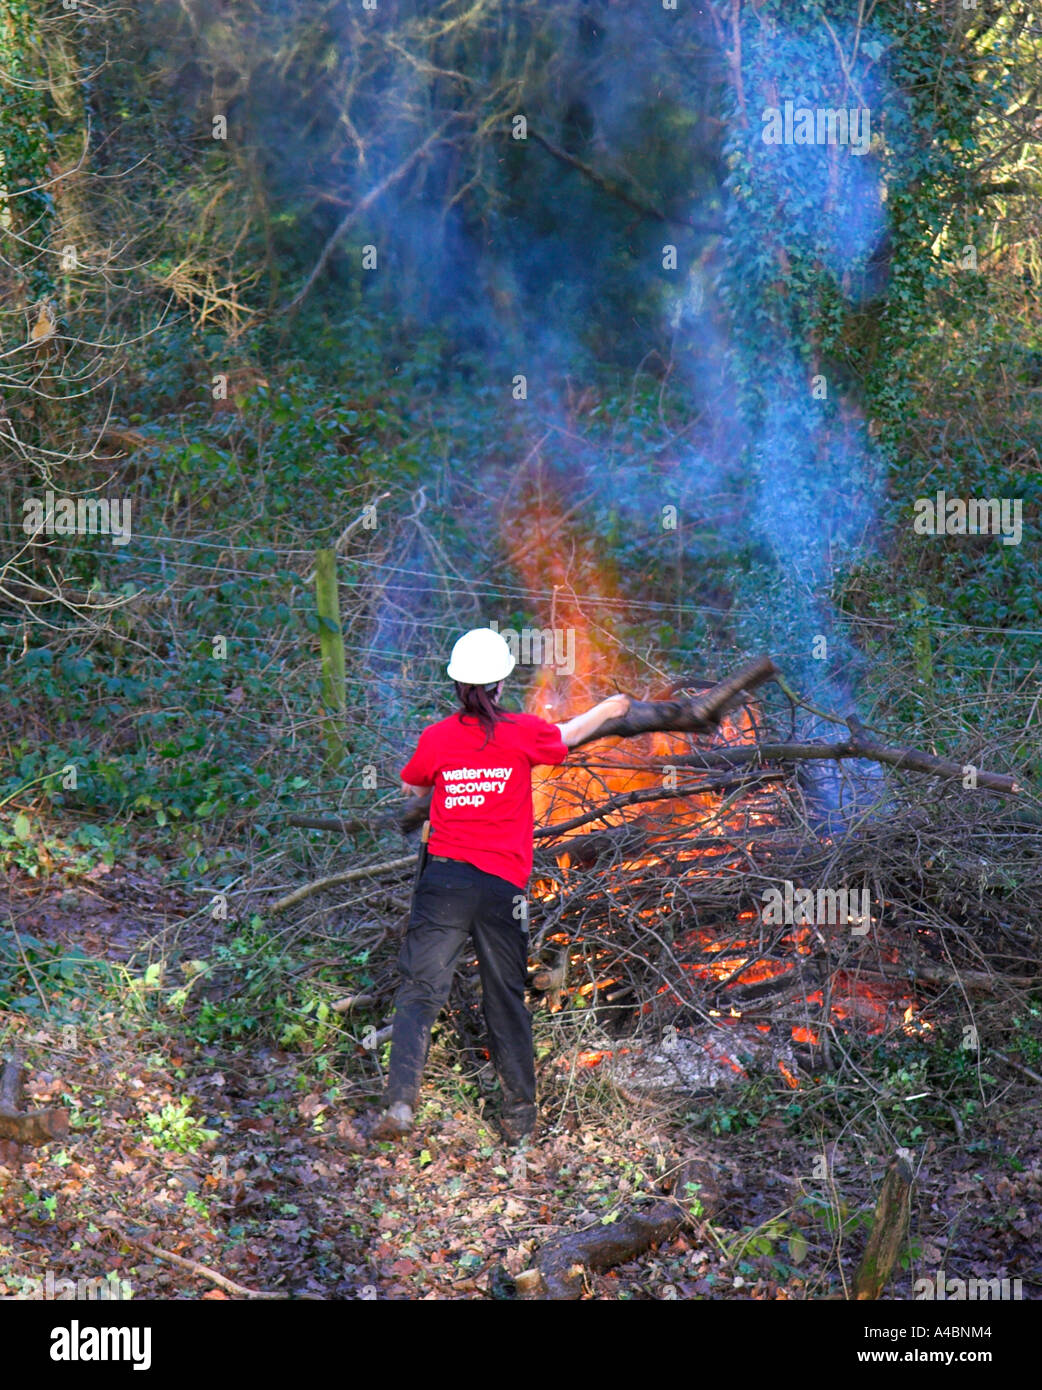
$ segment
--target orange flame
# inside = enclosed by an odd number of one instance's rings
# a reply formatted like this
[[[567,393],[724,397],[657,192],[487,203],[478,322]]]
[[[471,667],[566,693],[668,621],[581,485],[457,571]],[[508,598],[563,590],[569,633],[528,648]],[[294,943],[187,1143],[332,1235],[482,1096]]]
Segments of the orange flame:
[[[788,1086],[792,1089],[798,1089],[800,1084],[798,1080],[783,1061],[779,1061],[778,1065],[780,1071]]]
[[[626,660],[609,629],[610,617],[600,626],[601,605],[587,618],[578,595],[592,593],[621,610],[622,601],[610,572],[596,562],[593,540],[566,526],[570,516],[562,502],[548,494],[546,479],[537,475],[524,481],[514,504],[516,510],[502,519],[514,567],[530,591],[553,593],[551,610],[537,615],[542,626],[575,630],[574,669],[563,680],[549,664],[537,670],[528,692],[527,708],[542,717],[559,723],[606,693],[611,683],[638,693],[646,675]],[[767,791],[744,798],[741,805],[714,820],[723,798],[716,791],[623,807],[561,833],[555,855],[560,870],[556,882],[546,877],[535,880],[532,897],[553,905],[567,890],[574,857],[564,844],[581,836],[641,821],[649,847],[622,862],[619,875],[641,875],[664,863],[655,841],[672,837],[677,826],[720,838],[720,848],[706,844],[670,851],[692,879],[720,873],[720,858],[735,833],[775,820]],[[637,764],[675,759],[695,750],[702,740],[690,735],[663,732],[596,744],[592,771],[573,764],[539,771],[533,779],[533,806],[536,825],[560,825],[621,794],[663,788],[662,768]],[[713,958],[680,965],[694,979],[742,987],[782,978],[794,971],[795,958],[814,953],[813,933],[808,926],[796,927],[781,939],[794,959],[774,960],[759,957],[765,943],[747,930],[760,914],[747,908],[736,916],[752,940],[727,939],[705,927],[686,930],[672,943],[677,956],[694,951]],[[870,981],[839,969],[830,981],[830,1010],[822,1025],[855,1020],[876,1035],[896,1027],[916,1037],[932,1029],[901,982]],[[745,708],[724,718],[720,732],[729,743],[755,743],[757,731]],[[640,1004],[643,1014],[667,1004],[685,1006],[683,981],[659,987],[655,1004]],[[792,1041],[816,1045],[820,1036],[815,1027],[792,1026]],[[618,981],[615,975],[579,986],[573,993],[584,998]],[[673,908],[667,903],[635,910],[643,920],[668,917]],[[580,1052],[576,1065],[593,1068],[612,1053],[607,1051]],[[590,892],[591,899],[613,894],[620,889],[606,873],[602,892]],[[808,993],[805,1004],[824,1009],[823,991]],[[780,1070],[791,1089],[801,1084],[783,1062]],[[885,960],[897,961],[897,947],[883,947]],[[567,933],[555,933],[548,942],[568,942]],[[769,1032],[771,1024],[755,1024],[760,1032]]]

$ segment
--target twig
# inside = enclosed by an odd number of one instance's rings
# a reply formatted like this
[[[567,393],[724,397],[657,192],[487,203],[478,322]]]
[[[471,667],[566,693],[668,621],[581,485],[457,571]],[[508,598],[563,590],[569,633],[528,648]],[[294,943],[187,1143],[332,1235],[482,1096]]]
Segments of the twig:
[[[354,222],[361,216],[391,187],[403,178],[437,141],[441,139],[450,122],[446,121],[429,135],[398,167],[389,173],[369,190],[343,219],[325,243],[314,266],[296,295],[283,308],[282,313],[292,312],[303,301],[324,269],[337,243]]]
[[[417,855],[410,855],[401,858],[335,875],[329,876],[302,886],[274,903],[267,911],[275,915],[326,888],[398,871],[414,866],[417,861]]]
[[[170,1263],[194,1274],[208,1279],[227,1292],[250,1299],[266,1300],[286,1298],[284,1294],[278,1292],[249,1289],[200,1263],[163,1250],[140,1238],[132,1236],[113,1224],[100,1222],[99,1225],[127,1243],[140,1249],[156,1258]]]
[[[990,1050],[999,1058],[1006,1063],[1038,1083],[1042,1084],[1042,1077],[1036,1072],[996,1049],[992,1047]]]

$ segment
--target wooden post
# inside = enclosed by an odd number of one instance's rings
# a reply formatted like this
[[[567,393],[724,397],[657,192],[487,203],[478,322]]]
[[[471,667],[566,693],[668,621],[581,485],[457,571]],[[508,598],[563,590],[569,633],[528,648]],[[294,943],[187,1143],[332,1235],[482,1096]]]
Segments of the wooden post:
[[[891,1158],[877,1201],[871,1233],[854,1281],[853,1292],[855,1301],[876,1300],[887,1284],[907,1234],[910,1214],[910,1197],[913,1178],[911,1167],[903,1151],[899,1151]]]
[[[913,630],[913,651],[915,667],[918,678],[926,687],[932,687],[934,683],[934,672],[931,643],[931,629],[927,609],[926,597],[922,590],[916,588],[911,591],[911,607]]]
[[[331,548],[316,552],[315,575],[316,603],[322,663],[323,701],[329,713],[326,720],[326,739],[330,763],[335,765],[342,759],[344,751],[340,720],[346,716],[346,686],[344,646],[340,618],[335,552]]]

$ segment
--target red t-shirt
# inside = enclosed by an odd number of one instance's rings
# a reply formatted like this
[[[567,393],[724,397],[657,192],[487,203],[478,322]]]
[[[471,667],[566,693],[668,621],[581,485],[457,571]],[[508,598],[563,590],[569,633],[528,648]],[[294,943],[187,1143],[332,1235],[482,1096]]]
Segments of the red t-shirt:
[[[429,853],[463,861],[526,889],[532,868],[533,813],[530,769],[542,765],[560,765],[569,753],[556,725],[529,714],[513,713],[497,724],[489,740],[475,718],[458,713],[423,730],[414,755],[400,773],[403,781],[415,787],[433,786]]]

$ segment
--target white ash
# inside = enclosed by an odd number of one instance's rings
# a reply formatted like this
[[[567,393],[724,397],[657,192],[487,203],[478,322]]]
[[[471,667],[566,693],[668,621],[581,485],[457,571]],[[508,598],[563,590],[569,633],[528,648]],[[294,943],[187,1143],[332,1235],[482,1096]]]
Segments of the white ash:
[[[788,1039],[775,1039],[754,1029],[737,1026],[726,1030],[702,1030],[694,1037],[679,1035],[647,1047],[631,1046],[629,1050],[604,1060],[614,1081],[622,1091],[630,1089],[636,1092],[691,1091],[726,1088],[754,1074],[766,1072],[777,1074],[780,1062],[795,1072],[797,1065]]]

